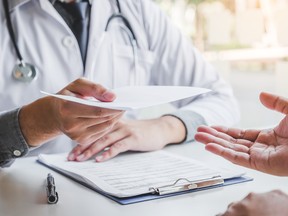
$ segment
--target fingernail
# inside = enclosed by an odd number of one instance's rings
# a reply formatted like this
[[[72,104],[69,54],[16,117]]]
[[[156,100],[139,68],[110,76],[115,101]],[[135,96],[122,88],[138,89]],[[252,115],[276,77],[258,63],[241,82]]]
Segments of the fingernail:
[[[108,101],[114,100],[115,96],[115,94],[109,91],[106,91],[102,96],[105,98],[103,99],[110,100]]]
[[[103,160],[103,156],[101,155],[99,156],[97,156],[96,159],[97,162],[101,162]]]
[[[68,161],[74,161],[76,157],[75,154],[71,153],[68,155]]]
[[[77,161],[83,161],[85,157],[84,154],[80,154],[82,155],[77,156],[76,160],[77,158]]]

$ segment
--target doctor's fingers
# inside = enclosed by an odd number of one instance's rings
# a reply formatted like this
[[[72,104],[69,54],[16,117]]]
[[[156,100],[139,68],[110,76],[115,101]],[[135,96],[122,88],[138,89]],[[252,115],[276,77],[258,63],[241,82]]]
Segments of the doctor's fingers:
[[[71,117],[80,118],[78,117],[87,118],[101,118],[109,116],[113,116],[115,115],[122,114],[125,112],[118,110],[108,109],[96,107],[89,106],[67,101],[60,99],[54,98],[59,101],[58,102],[57,110],[60,116],[65,117]]]
[[[108,133],[114,126],[119,120],[122,116],[123,115],[118,115],[118,116],[114,118],[99,124],[96,124],[92,126],[83,128],[84,127],[79,127],[79,125],[74,126],[68,125],[63,132],[64,133],[70,137],[71,139],[84,146],[92,143],[99,139],[103,136],[103,133]]]
[[[243,139],[248,140],[254,142],[257,138],[259,134],[262,131],[258,130],[250,129],[251,130],[246,130],[234,128],[229,128],[222,126],[213,126],[212,128],[218,131],[226,134],[236,139]]]
[[[74,152],[76,156],[76,160],[79,161],[83,161],[88,159],[94,155],[97,154],[107,148],[112,146],[116,143],[126,138],[126,135],[120,131],[119,132],[109,132],[104,135],[95,142],[89,146],[78,146],[75,150]]]
[[[85,118],[81,117],[77,118],[78,117],[72,118],[66,118],[62,119],[61,123],[61,127],[63,132],[68,133],[71,131],[79,131],[79,133],[85,130],[93,130],[93,128],[91,127],[106,123],[109,127],[110,124],[114,124],[116,122],[123,116],[122,113],[119,114],[111,116],[107,116],[102,118]]]
[[[115,157],[116,156],[121,153],[125,152],[129,150],[133,150],[133,142],[130,141],[129,138],[123,138],[122,140],[118,141],[112,145],[111,146],[108,150],[104,152],[99,156],[96,157],[96,161],[99,162],[103,162]]]
[[[95,139],[99,139],[103,136],[107,134],[110,131],[104,131],[100,133],[99,133],[96,135],[89,137],[91,138],[86,140],[87,144],[79,144],[71,150],[67,158],[70,161],[76,161],[77,158],[78,157],[78,159],[77,161],[82,161],[89,159],[87,156],[84,160],[84,158],[80,158],[79,156],[82,155],[83,152],[84,151],[90,148],[90,147],[95,141]],[[80,156],[82,157],[84,156]]]
[[[104,101],[108,101],[106,102],[113,101],[116,97],[116,95],[112,92],[102,86],[102,85],[92,82],[85,78],[79,78],[71,83],[59,92],[61,94],[73,96],[80,96],[84,97],[91,96],[99,100]]]

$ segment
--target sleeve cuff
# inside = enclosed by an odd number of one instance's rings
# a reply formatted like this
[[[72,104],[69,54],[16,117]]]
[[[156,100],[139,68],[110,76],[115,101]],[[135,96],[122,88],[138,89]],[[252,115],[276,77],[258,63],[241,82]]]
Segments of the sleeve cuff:
[[[3,166],[9,164],[13,159],[25,156],[28,153],[29,149],[28,145],[25,140],[25,139],[22,134],[19,123],[18,118],[20,110],[20,108],[18,108],[18,109],[3,113],[0,114],[0,166]]]
[[[182,143],[186,143],[189,142],[194,141],[194,137],[197,131],[197,128],[201,125],[207,125],[207,124],[204,119],[201,115],[195,112],[187,110],[178,110],[178,111],[168,114],[165,115],[168,116],[166,115],[172,116],[178,118],[184,125],[186,129],[186,136]]]

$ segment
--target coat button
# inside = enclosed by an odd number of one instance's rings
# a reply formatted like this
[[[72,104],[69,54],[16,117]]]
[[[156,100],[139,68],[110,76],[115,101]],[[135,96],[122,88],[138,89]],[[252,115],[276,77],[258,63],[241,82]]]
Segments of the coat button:
[[[14,156],[18,157],[21,156],[21,151],[17,150],[14,150],[13,152]]]
[[[71,36],[66,36],[65,38],[64,36],[62,43],[63,41],[63,45],[66,47],[69,47],[70,48],[74,46],[74,38]]]

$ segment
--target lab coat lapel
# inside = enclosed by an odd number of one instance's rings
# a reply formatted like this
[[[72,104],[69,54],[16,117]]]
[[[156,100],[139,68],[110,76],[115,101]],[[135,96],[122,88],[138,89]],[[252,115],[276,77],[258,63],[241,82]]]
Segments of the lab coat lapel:
[[[9,9],[10,11],[16,7],[17,7],[31,0],[9,0]]]
[[[61,16],[53,6],[50,2],[51,1],[45,0],[39,0],[40,5],[41,9],[51,16],[55,19],[56,19],[58,23],[60,23],[72,36],[73,34],[73,33],[69,27]]]

